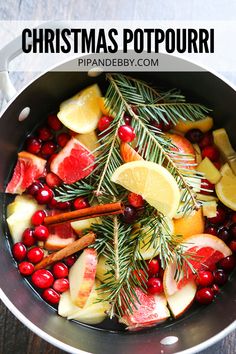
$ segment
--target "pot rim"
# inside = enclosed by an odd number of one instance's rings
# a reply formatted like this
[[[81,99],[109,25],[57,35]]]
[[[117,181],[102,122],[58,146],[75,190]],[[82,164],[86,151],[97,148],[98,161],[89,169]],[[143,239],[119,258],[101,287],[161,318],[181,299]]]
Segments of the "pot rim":
[[[76,354],[93,354],[76,348],[71,346],[55,338],[39,328],[26,318],[8,298],[5,294],[2,288],[0,288],[0,298],[7,308],[13,313],[16,318],[33,332],[49,343],[69,353]],[[192,354],[197,353],[215,344],[221,340],[229,334],[236,329],[236,319],[233,322],[221,331],[212,337],[201,343],[192,347],[176,353],[174,354]],[[48,70],[41,73],[31,80],[19,90],[15,96],[11,98],[3,108],[0,113],[0,119],[17,97],[27,88],[34,82],[44,75],[51,71],[56,72],[55,68],[59,67],[68,61],[68,59],[65,59],[58,64],[51,66]],[[236,85],[226,78],[221,74],[217,72],[213,69],[211,69],[204,65],[199,65],[194,61],[181,58],[177,56],[164,53],[159,53],[166,55],[174,57],[174,58],[184,60],[193,64],[208,72],[218,78],[225,83],[236,92]],[[70,58],[69,61],[75,60],[79,57]]]

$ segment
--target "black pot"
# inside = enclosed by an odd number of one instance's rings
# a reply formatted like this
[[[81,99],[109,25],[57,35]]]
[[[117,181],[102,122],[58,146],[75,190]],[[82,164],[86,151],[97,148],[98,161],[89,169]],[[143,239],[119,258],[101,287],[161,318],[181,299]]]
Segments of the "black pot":
[[[1,249],[0,266],[0,274],[1,298],[6,305],[15,315],[21,321],[33,331],[48,341],[64,350],[75,353],[93,352],[98,354],[107,353],[135,353],[139,354],[170,353],[192,353],[204,349],[222,338],[236,327],[236,315],[234,310],[236,298],[236,280],[234,275],[224,287],[221,294],[212,305],[188,311],[181,319],[164,324],[156,328],[137,333],[129,333],[120,331],[103,329],[99,330],[59,317],[54,309],[46,304],[33,290],[18,272],[10,251],[5,213],[6,205],[4,190],[10,174],[15,163],[17,150],[24,140],[27,133],[33,130],[48,113],[56,110],[61,102],[89,84],[96,82],[102,87],[106,86],[105,78],[103,74],[96,78],[89,77],[87,73],[75,72],[48,72],[34,81],[19,94],[7,107],[0,120],[0,140],[1,162],[0,178],[1,198],[0,208],[1,222],[1,232],[0,245]],[[167,88],[180,88],[189,99],[205,104],[213,109],[212,115],[218,127],[225,127],[232,141],[236,140],[236,130],[235,109],[236,93],[233,88],[211,73],[206,71],[200,72],[158,72],[132,73],[131,75],[142,78],[158,86],[163,86]],[[177,340],[174,344],[167,346],[161,345],[161,340],[168,336],[175,336]],[[30,107],[30,113],[27,119],[20,122],[18,118],[20,113],[26,107]],[[173,67],[178,59],[173,57]]]

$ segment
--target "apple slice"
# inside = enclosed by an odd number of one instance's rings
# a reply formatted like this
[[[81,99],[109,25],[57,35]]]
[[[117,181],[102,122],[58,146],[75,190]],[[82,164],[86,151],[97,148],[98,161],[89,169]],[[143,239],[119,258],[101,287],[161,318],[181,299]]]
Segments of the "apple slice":
[[[209,202],[204,202],[202,205],[203,215],[208,218],[211,218],[216,217],[217,213],[217,202],[215,201],[207,201]]]
[[[109,310],[111,306],[108,301],[101,301],[88,306],[87,306],[82,309],[80,309],[76,312],[67,317],[69,318],[67,319],[74,319],[87,324],[97,324],[103,321],[107,316],[106,312],[109,311]]]
[[[92,225],[96,223],[96,224],[101,223],[101,219],[98,217],[96,218],[90,218],[88,219],[75,221],[71,222],[71,226],[74,231],[80,236],[82,231],[86,229],[90,229]]]
[[[97,262],[97,253],[95,249],[91,248],[86,248],[82,253],[74,264],[70,269],[69,274],[70,292],[73,303],[78,306],[82,308],[84,307],[88,299],[94,285],[96,272]]]
[[[108,265],[107,262],[107,258],[104,256],[100,256],[98,260],[98,262],[96,272],[96,276],[101,282],[106,283],[110,280],[111,280],[111,274],[109,273],[110,269],[109,263]]]
[[[183,287],[172,295],[166,297],[168,304],[172,314],[176,318],[182,315],[191,305],[195,297],[196,291],[197,291],[197,287],[194,281],[190,281]]]
[[[219,171],[209,159],[208,157],[205,157],[197,167],[197,171],[198,171],[204,174],[204,177],[208,180],[213,184],[216,184],[221,178],[221,174]]]

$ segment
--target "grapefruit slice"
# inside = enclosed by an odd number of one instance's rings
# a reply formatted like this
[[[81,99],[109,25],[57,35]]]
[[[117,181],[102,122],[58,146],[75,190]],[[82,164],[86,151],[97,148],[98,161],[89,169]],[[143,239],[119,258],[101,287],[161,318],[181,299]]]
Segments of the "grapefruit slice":
[[[50,166],[52,172],[53,172],[57,175],[62,179],[64,183],[71,184],[87,176],[91,173],[94,168],[94,161],[95,159],[93,154],[81,143],[75,138],[71,138],[62,150],[58,154],[53,160]]]
[[[69,244],[75,241],[76,237],[71,226],[71,222],[64,222],[64,223],[52,225],[48,226],[49,234],[49,236],[45,243],[44,247],[49,250],[54,251],[59,250],[63,248]],[[60,211],[55,210],[51,210],[53,211],[50,211],[50,215],[54,215],[60,213]]]
[[[185,239],[183,244],[185,248],[185,252],[191,253],[197,257],[189,261],[197,272],[201,270],[212,269],[217,262],[221,259],[232,254],[230,249],[222,240],[215,236],[208,234],[200,234],[192,236]],[[176,263],[172,261],[167,267],[164,272],[163,283],[164,289],[166,296],[170,296],[174,294],[191,281],[195,280],[195,276],[189,267],[177,282],[175,278],[176,268]]]
[[[170,315],[169,311],[167,307],[167,302],[165,297],[163,294],[154,296],[155,295],[151,295],[145,294],[141,289],[137,288],[135,289],[136,297],[135,303],[131,305],[132,309],[132,315],[127,309],[125,314],[121,317],[120,322],[125,324],[129,328],[127,329],[132,331],[139,330],[147,327],[151,327],[157,324],[166,320]]]
[[[21,194],[34,182],[43,175],[45,170],[46,160],[45,160],[25,151],[18,152],[18,159],[11,179],[6,188],[6,193],[17,194]]]

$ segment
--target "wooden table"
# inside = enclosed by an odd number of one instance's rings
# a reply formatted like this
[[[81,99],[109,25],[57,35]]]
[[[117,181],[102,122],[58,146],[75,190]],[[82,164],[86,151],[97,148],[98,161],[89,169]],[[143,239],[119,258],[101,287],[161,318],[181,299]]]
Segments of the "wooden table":
[[[68,1],[64,0],[52,0],[48,1],[38,0],[9,0],[5,1],[0,1],[0,20],[50,20],[54,19],[65,20],[138,20],[155,20],[159,19],[168,20],[235,20],[236,7],[236,3],[231,3],[229,7],[225,6],[222,2],[211,1],[197,0],[182,0],[182,2],[175,2],[171,0],[121,0],[117,1],[113,0],[72,0]],[[61,354],[65,352],[52,346],[30,331],[15,318],[0,301],[0,354]],[[212,347],[202,352],[201,354],[232,354],[236,352],[236,331]],[[18,89],[30,78],[26,75],[14,74],[12,79]],[[231,77],[235,79],[235,75]]]

